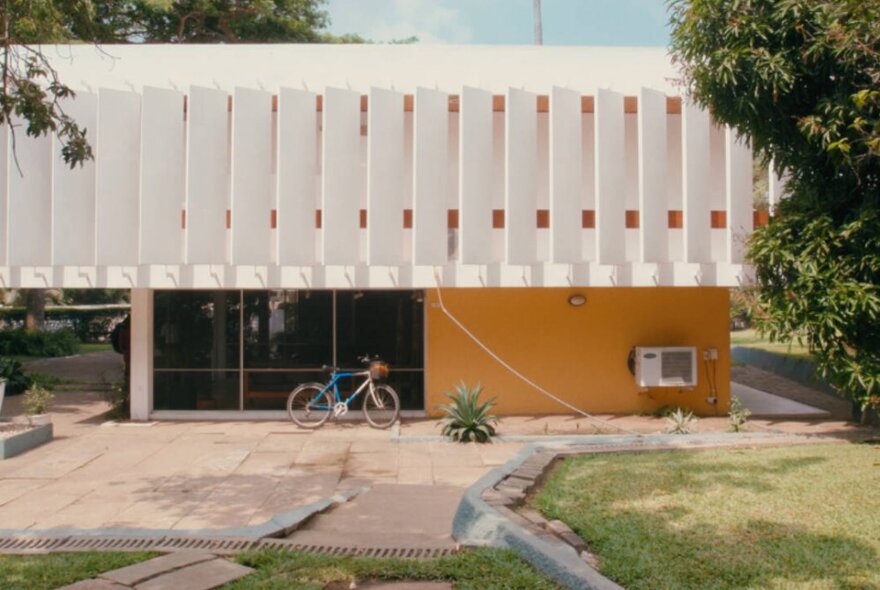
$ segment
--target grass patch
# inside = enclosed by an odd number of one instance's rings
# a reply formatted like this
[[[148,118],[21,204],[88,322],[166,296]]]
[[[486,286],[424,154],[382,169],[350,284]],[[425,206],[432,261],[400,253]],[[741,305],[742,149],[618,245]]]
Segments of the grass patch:
[[[791,588],[818,590],[842,588],[880,588],[880,511],[876,510],[880,467],[880,446],[855,443],[851,445],[815,445],[765,449],[586,455],[570,458],[561,463],[532,503],[549,518],[563,520],[585,539],[602,561],[602,572],[629,590],[644,588],[700,589]]]
[[[20,556],[0,555],[0,588],[7,590],[50,590],[82,580],[92,578],[103,572],[127,566],[155,557],[156,553],[83,552]]]
[[[811,359],[812,357],[807,347],[800,345],[796,342],[789,343],[771,342],[767,338],[762,336],[754,329],[745,329],[747,330],[734,331],[730,333],[730,345],[758,349],[782,355],[796,358]]]
[[[257,570],[254,574],[240,579],[224,588],[231,590],[270,589],[321,589],[330,582],[361,582],[374,579],[391,580],[452,581],[456,590],[473,589],[494,589],[529,590],[554,589],[559,588],[539,574],[511,551],[481,549],[461,552],[434,560],[414,560],[337,557],[272,550],[265,550],[243,553],[235,560]]]
[[[112,350],[112,345],[109,343],[79,343],[79,354],[86,354],[109,351]]]

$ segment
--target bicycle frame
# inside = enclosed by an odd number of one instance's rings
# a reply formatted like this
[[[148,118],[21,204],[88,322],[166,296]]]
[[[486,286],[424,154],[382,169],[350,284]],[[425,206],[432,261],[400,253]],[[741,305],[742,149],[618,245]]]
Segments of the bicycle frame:
[[[372,379],[369,370],[366,371],[350,372],[332,373],[330,382],[326,384],[319,395],[314,399],[323,399],[323,395],[332,388],[333,392],[333,398],[336,403],[344,403],[346,407],[350,407],[351,402],[367,389],[371,395],[375,392]],[[366,377],[359,387],[350,395],[343,400],[339,392],[338,383],[341,379],[358,377],[360,376]],[[321,410],[332,410],[335,408],[320,404],[312,405],[310,401],[309,407]]]

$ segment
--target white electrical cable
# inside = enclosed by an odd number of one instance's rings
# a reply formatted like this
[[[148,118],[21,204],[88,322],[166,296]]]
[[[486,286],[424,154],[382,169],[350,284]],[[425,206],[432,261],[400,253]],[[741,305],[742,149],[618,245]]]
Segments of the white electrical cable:
[[[435,271],[434,278],[435,278],[438,301],[441,311],[463,332],[492,358],[515,376],[542,394],[587,419],[596,423],[611,427],[621,432],[638,436],[642,434],[627,429],[592,415],[561,399],[545,389],[518,371],[493,351],[475,335],[456,317],[446,308],[442,296],[439,277]]]

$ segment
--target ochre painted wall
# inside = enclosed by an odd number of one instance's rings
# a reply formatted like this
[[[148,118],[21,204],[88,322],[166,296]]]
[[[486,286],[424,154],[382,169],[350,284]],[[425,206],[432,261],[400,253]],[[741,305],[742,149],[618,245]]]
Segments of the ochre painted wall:
[[[726,414],[729,403],[729,349],[728,290],[723,288],[521,288],[443,289],[444,304],[466,327],[508,363],[544,388],[585,411],[600,413],[649,413],[663,406],[682,406],[700,415]],[[443,394],[462,380],[468,384],[483,383],[486,395],[498,397],[497,414],[570,413],[567,409],[545,397],[506,370],[463,333],[440,309],[436,290],[427,291],[426,410],[436,416],[436,406],[445,401]],[[627,356],[633,346],[696,346],[698,350],[698,386],[691,391],[667,388],[639,392],[627,367]],[[702,350],[715,347],[719,353],[717,364],[718,405],[706,403],[709,392]],[[580,307],[571,307],[566,300],[574,293],[586,295],[587,303]]]

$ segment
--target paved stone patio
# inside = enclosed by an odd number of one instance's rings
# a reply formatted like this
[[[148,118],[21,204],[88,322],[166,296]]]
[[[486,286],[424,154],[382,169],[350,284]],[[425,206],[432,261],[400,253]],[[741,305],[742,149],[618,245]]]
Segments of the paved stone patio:
[[[461,445],[440,440],[436,420],[405,421],[398,431],[378,431],[360,423],[331,423],[316,431],[303,430],[287,422],[214,422],[104,423],[101,415],[108,408],[96,391],[58,391],[52,411],[57,436],[53,442],[0,463],[0,529],[102,528],[211,529],[260,524],[276,514],[364,485],[373,489],[339,511],[319,517],[300,533],[324,542],[342,530],[337,518],[358,519],[364,536],[374,541],[382,532],[382,516],[390,513],[423,533],[426,544],[447,542],[451,515],[464,489],[492,468],[503,464],[528,442],[517,435],[580,435],[626,431],[653,433],[665,430],[664,420],[648,416],[606,416],[604,423],[568,416],[510,417],[503,420],[500,431],[515,438],[489,445]],[[852,437],[860,431],[844,421],[754,420],[750,429]],[[53,361],[69,369],[68,378],[88,377],[114,359],[106,353]],[[728,429],[726,416],[700,419],[695,432],[720,432]],[[4,403],[4,417],[20,411],[20,395]],[[39,369],[48,372],[45,362]]]

